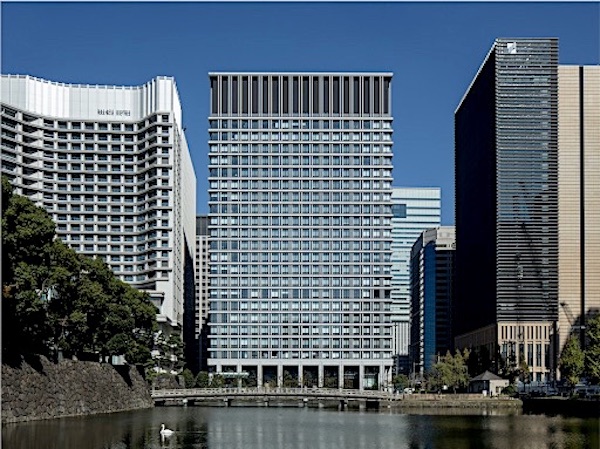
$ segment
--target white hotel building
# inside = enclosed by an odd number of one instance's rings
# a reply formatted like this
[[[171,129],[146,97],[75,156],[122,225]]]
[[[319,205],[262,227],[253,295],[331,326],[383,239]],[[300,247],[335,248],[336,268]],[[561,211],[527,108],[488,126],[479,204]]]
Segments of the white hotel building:
[[[298,384],[355,388],[383,388],[391,379],[392,351],[391,295],[392,159],[391,73],[210,73],[211,97],[209,124],[210,292],[208,367],[217,372],[247,374],[259,384],[281,385],[286,378],[297,380]]]
[[[57,224],[57,235],[79,253],[103,258],[120,278],[135,287],[147,291],[159,309],[158,320],[164,330],[181,328],[185,300],[184,276],[193,276],[193,259],[195,244],[195,205],[196,179],[182,125],[181,106],[174,78],[158,77],[143,85],[130,87],[120,86],[65,84],[22,75],[1,75],[2,175],[10,179],[17,193],[25,195],[47,210]]]

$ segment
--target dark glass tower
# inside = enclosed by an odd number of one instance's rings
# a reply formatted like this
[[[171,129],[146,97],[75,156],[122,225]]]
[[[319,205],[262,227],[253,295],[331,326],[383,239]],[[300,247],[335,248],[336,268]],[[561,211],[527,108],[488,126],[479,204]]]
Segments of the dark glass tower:
[[[557,318],[557,257],[558,227],[557,170],[557,91],[558,39],[497,39],[455,113],[456,215],[457,249],[456,260],[455,335],[475,334],[484,327],[496,337],[483,342],[490,346],[513,340],[511,348],[525,347],[530,334],[535,335],[536,329],[527,327],[527,323],[554,323]],[[542,336],[551,333],[548,329],[539,330]],[[507,323],[515,328],[502,328],[501,323]],[[519,357],[526,356],[516,349]]]

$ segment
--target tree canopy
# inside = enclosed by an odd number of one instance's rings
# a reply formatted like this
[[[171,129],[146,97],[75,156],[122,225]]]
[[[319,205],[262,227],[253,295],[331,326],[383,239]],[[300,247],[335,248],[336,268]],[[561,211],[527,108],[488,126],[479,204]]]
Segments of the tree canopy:
[[[566,379],[569,384],[574,387],[579,381],[584,369],[584,354],[581,348],[580,341],[578,337],[572,334],[567,340],[560,356],[559,365],[561,372],[561,376]]]
[[[465,349],[464,354],[457,350],[454,356],[448,351],[432,368],[427,377],[427,384],[429,389],[434,390],[441,390],[445,386],[452,389],[455,393],[457,389],[464,389],[468,386],[469,376],[467,366],[467,361],[469,357],[469,352]]]
[[[587,340],[587,344],[585,352],[584,367],[584,372],[593,383],[600,383],[600,315],[596,315],[595,317],[587,320],[586,334]]]
[[[27,354],[55,355],[59,351],[78,356],[91,353],[103,357],[111,355],[124,355],[130,364],[149,364],[154,334],[157,329],[156,310],[147,293],[139,291],[118,279],[104,261],[79,255],[55,236],[55,225],[48,213],[27,198],[13,193],[9,182],[2,177],[2,307],[3,350],[6,357]]]

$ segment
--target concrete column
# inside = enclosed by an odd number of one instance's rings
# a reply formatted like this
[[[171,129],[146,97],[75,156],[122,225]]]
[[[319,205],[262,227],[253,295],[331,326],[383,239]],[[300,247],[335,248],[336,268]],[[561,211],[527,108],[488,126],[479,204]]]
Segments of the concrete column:
[[[364,378],[365,368],[362,364],[360,365],[359,366],[359,390],[363,390],[364,388]]]
[[[257,367],[257,385],[258,387],[262,387],[263,385],[263,369],[262,365],[258,364]]]
[[[304,366],[300,365],[298,367],[298,382],[300,386],[303,386],[303,367]]]
[[[382,366],[382,370],[385,374],[385,377],[388,387],[391,387],[393,379],[392,378],[392,371],[391,367],[388,367]]]
[[[324,366],[320,364],[318,367],[318,386],[319,388],[323,388],[324,384]]]
[[[282,387],[283,383],[283,365],[278,365],[277,368],[277,385],[278,387]]]
[[[389,383],[387,381],[387,371],[385,366],[380,364],[379,368],[378,379],[378,383],[380,391],[385,385],[386,388],[389,387]]]
[[[237,386],[238,388],[242,388],[242,379],[240,376],[237,381]],[[242,367],[241,364],[238,364],[237,367],[237,372],[239,375],[242,371]]]
[[[338,368],[338,388],[343,388],[344,384],[344,366],[342,365],[341,364]]]

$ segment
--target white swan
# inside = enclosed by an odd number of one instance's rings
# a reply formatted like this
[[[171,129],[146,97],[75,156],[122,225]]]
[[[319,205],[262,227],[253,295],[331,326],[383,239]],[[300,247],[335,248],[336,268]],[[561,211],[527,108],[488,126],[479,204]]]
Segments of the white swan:
[[[161,426],[160,435],[164,437],[168,437],[172,435],[174,432],[175,431],[165,428],[165,424],[163,423]]]

